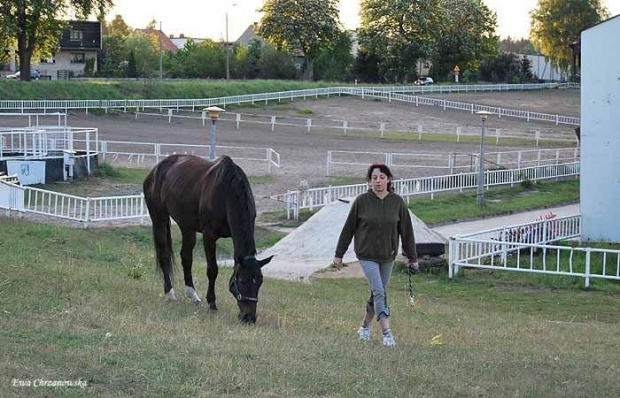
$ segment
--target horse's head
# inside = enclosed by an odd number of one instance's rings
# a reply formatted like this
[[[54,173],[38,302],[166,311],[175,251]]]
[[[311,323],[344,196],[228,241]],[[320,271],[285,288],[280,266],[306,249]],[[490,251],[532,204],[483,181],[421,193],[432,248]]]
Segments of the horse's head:
[[[239,307],[239,318],[242,323],[256,323],[256,312],[259,290],[263,280],[261,268],[270,262],[273,256],[267,258],[263,260],[258,260],[253,256],[247,256],[242,258],[241,262],[235,264],[233,273],[230,280],[229,286],[229,290],[236,299]]]

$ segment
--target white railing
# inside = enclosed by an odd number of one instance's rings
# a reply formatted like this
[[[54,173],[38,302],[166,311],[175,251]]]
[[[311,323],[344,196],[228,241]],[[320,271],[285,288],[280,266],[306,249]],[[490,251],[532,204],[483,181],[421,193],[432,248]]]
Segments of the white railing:
[[[273,196],[271,198],[286,204],[287,217],[298,219],[300,209],[313,209],[346,197],[354,197],[368,190],[368,184],[361,184],[315,188],[304,190],[287,191],[287,193]],[[397,180],[393,182],[395,192],[406,198],[419,195],[430,195],[432,200],[435,193],[454,191],[477,188],[477,181],[478,177],[476,172],[449,175]],[[500,170],[485,170],[485,177],[484,186],[488,188],[492,186],[513,185],[527,180],[534,181],[549,179],[556,179],[573,176],[579,176],[580,170],[580,162],[530,167],[518,169]]]
[[[51,118],[57,118],[56,122],[56,126],[67,126],[67,114],[58,112],[52,113],[37,113],[39,112],[31,113],[8,113],[0,112],[0,117],[4,118],[11,117],[21,118],[28,117],[28,127],[41,126],[41,120],[47,120]]]
[[[436,154],[410,153],[376,152],[348,151],[328,150],[326,164],[327,176],[331,175],[335,166],[349,166],[366,167],[373,162],[381,162],[391,167],[427,169],[442,169],[452,174],[456,171],[473,171],[478,169],[478,162],[479,154],[452,153]],[[580,161],[579,148],[558,148],[554,149],[546,149],[515,151],[491,152],[485,154],[485,162],[490,169],[501,168],[517,168],[574,162]]]
[[[124,159],[130,163],[143,163],[147,161],[154,163],[159,163],[160,159],[173,154],[189,154],[208,158],[210,146],[206,145],[173,143],[156,143],[121,141],[101,141],[101,146],[99,151],[102,155],[104,161],[108,160],[117,161]],[[267,165],[267,172],[271,173],[273,167],[280,168],[281,162],[280,154],[271,148],[242,147],[228,146],[216,146],[216,156],[227,155],[237,161],[262,162]]]
[[[587,247],[579,247],[551,244],[580,237],[581,215],[567,217],[539,220],[534,222],[488,230],[466,235],[450,237],[449,260],[449,275],[451,279],[458,274],[460,268],[472,268],[581,277],[585,279],[585,286],[588,287],[592,278],[620,280],[620,251]]]
[[[399,100],[428,105],[440,105],[446,108],[475,111],[484,110],[507,116],[514,112],[524,112],[471,104],[413,96],[404,94],[429,93],[446,93],[465,92],[537,90],[563,87],[555,83],[544,84],[490,85],[441,85],[421,86],[339,87],[321,88],[256,94],[252,94],[204,99],[187,99],[119,100],[6,100],[0,101],[0,110],[18,111],[23,113],[35,110],[42,110],[44,114],[49,111],[64,110],[66,114],[69,109],[105,109],[122,109],[125,113],[129,109],[162,108],[170,108],[178,110],[182,108],[190,108],[194,110],[214,105],[223,106],[231,104],[237,105],[265,101],[317,98],[321,96],[340,95],[350,95],[376,97]],[[543,114],[532,112],[516,117],[538,120],[548,121],[556,123],[579,125],[579,118],[564,116]]]
[[[79,222],[83,223],[86,228],[93,222],[139,219],[148,216],[143,195],[137,195],[89,198],[55,192],[37,188],[21,186],[0,181],[0,208],[10,211],[18,211]]]
[[[90,154],[95,151],[98,145],[98,129],[94,128],[84,128],[65,126],[34,126],[36,127],[18,128],[0,128],[0,160],[11,160],[51,158],[63,158],[62,150],[83,151]]]
[[[217,124],[233,124],[238,131],[243,126],[247,124],[270,126],[273,132],[277,126],[296,127],[309,133],[313,130],[330,130],[341,131],[343,135],[356,131],[371,132],[378,132],[382,138],[388,133],[397,133],[416,136],[420,141],[425,137],[440,134],[454,135],[455,142],[461,142],[461,137],[480,137],[481,132],[480,128],[471,126],[460,126],[449,123],[443,123],[438,127],[435,122],[432,127],[426,127],[421,123],[414,124],[408,129],[403,129],[401,125],[393,125],[388,122],[353,121],[339,120],[329,120],[318,118],[304,118],[300,117],[228,112],[221,115]],[[488,140],[495,139],[495,143],[499,144],[499,139],[511,139],[535,141],[537,147],[541,140],[553,141],[578,142],[573,130],[568,131],[536,130],[512,130],[497,128],[488,129]],[[154,112],[136,111],[134,114],[136,119],[140,116],[160,117],[166,119],[171,123],[173,119],[189,119],[198,120],[203,127],[209,120],[204,110],[199,116],[188,114],[174,113],[172,109],[161,109],[160,113]],[[471,104],[467,104],[468,110]]]
[[[389,102],[396,101],[411,103],[417,105],[439,106],[445,109],[454,109],[468,112],[472,114],[476,112],[483,111],[498,115],[499,117],[506,116],[529,120],[535,120],[554,123],[555,125],[564,124],[580,126],[580,117],[565,116],[549,114],[520,110],[507,109],[471,103],[465,103],[447,100],[446,99],[428,98],[392,92],[378,91],[374,92],[367,89],[361,97],[366,97],[387,99]]]

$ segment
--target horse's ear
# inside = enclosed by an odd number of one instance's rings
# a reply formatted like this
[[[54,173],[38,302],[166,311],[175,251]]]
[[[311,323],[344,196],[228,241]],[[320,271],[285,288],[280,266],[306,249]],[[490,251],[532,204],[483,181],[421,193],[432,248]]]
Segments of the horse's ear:
[[[258,263],[261,268],[265,265],[269,263],[272,259],[274,257],[273,255],[269,257],[262,260],[259,260]]]

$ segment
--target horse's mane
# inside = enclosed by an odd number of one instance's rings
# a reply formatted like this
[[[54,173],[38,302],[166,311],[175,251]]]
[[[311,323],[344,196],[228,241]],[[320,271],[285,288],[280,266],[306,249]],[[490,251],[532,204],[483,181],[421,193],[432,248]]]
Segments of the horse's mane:
[[[228,221],[234,241],[245,245],[244,255],[254,255],[256,252],[254,241],[254,224],[256,216],[256,210],[255,203],[250,184],[243,170],[228,156],[222,156],[213,167],[217,170],[214,182],[215,186],[220,187],[221,192],[225,192]]]

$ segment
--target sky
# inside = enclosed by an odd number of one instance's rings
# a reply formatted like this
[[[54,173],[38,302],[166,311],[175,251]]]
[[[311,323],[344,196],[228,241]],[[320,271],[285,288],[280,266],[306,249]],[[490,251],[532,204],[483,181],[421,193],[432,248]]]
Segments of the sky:
[[[126,22],[133,28],[143,28],[153,19],[162,23],[162,30],[168,35],[173,34],[177,36],[182,33],[188,37],[217,39],[226,39],[226,17],[228,13],[228,34],[230,42],[236,40],[250,24],[260,21],[261,15],[257,10],[262,6],[264,0],[177,0],[173,1],[155,0],[114,0],[115,5],[109,13],[109,20],[116,14],[121,14]],[[503,38],[510,36],[514,38],[529,37],[529,12],[537,6],[538,0],[483,0],[489,8],[497,13],[498,21],[497,33]],[[355,29],[360,25],[359,8],[360,0],[340,0],[340,19],[346,29]],[[603,0],[612,16],[620,13],[620,0]]]

